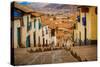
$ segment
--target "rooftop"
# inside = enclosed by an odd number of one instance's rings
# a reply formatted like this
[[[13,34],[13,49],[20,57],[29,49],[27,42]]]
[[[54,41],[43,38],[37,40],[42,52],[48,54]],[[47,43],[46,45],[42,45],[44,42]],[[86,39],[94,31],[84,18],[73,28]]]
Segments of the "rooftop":
[[[27,6],[22,5],[16,2],[12,2],[11,7],[14,8],[18,9],[26,13],[33,12],[33,10]]]

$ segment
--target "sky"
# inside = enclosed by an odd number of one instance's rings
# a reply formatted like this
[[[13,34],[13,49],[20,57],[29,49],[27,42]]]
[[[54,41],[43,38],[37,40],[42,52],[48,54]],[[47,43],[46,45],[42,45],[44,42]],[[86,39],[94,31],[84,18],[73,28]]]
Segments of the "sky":
[[[21,13],[16,12],[16,9],[15,11],[14,9],[13,16],[17,17],[21,16]],[[23,1],[25,2],[17,2],[22,5],[27,5],[31,4],[31,2],[27,2]]]
[[[25,2],[19,2],[19,4],[23,5],[27,5],[31,4],[31,2],[27,2],[23,1]]]

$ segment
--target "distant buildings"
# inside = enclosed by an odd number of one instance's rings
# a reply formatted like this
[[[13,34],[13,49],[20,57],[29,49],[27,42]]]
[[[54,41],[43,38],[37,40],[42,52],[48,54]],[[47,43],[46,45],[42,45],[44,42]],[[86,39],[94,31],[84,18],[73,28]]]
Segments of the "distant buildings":
[[[97,7],[93,6],[79,6],[78,11],[77,20],[74,26],[74,40],[76,44],[81,45],[88,45],[86,44],[90,45],[93,44],[97,44]]]

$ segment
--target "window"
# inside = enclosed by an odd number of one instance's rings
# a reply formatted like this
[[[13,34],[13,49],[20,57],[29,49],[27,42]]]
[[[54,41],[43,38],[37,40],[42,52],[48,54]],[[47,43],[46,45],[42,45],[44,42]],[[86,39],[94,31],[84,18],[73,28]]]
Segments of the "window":
[[[74,29],[76,29],[76,24],[74,24]]]
[[[82,18],[82,23],[85,27],[86,25],[86,12],[85,14]]]
[[[48,30],[46,26],[45,31],[46,29],[46,34],[48,34]]]
[[[77,21],[80,22],[80,16],[77,16]]]
[[[44,36],[44,30],[42,30],[42,36]]]
[[[95,9],[95,13],[97,16],[97,6]]]
[[[40,19],[38,19],[39,23],[39,29],[41,29],[42,25],[40,21]]]
[[[55,36],[55,29],[52,29],[51,32],[51,36]]]
[[[34,20],[34,27],[36,30],[36,17]]]
[[[31,22],[27,22],[27,31],[29,31],[32,27],[32,23]]]
[[[29,22],[29,16],[27,16],[27,31],[28,31],[32,28],[32,24],[33,23]]]

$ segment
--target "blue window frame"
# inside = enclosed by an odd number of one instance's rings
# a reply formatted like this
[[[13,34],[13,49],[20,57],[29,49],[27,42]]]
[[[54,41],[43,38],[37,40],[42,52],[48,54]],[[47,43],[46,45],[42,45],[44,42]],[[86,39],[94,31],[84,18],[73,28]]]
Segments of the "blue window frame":
[[[32,28],[32,24],[33,23],[29,22],[29,17],[27,15],[27,31],[28,31]]]
[[[82,16],[82,23],[85,27],[86,25],[86,14],[83,18]]]
[[[39,29],[41,29],[42,25],[40,21],[40,19],[38,19],[39,23]]]
[[[34,29],[36,29],[36,17],[34,20]]]

